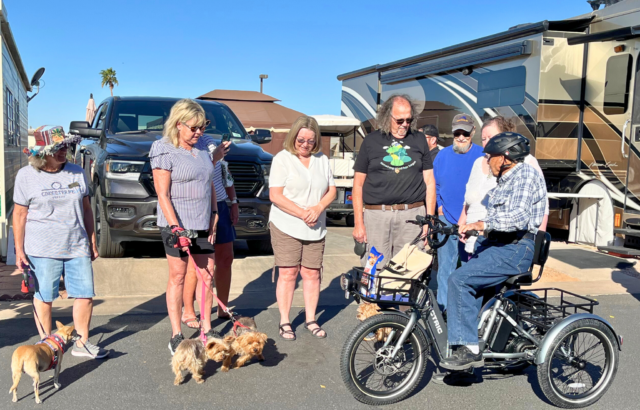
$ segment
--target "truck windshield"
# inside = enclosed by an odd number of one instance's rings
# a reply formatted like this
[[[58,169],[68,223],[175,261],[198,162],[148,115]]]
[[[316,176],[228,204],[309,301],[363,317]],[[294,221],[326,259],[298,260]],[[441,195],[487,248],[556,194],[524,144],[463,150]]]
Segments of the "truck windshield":
[[[175,101],[147,101],[118,101],[115,105],[109,130],[115,134],[145,132],[150,131],[163,132],[165,122]],[[232,138],[246,139],[246,133],[233,114],[224,106],[201,102],[206,114],[206,118],[211,121],[204,133],[220,138],[223,134],[230,134]]]

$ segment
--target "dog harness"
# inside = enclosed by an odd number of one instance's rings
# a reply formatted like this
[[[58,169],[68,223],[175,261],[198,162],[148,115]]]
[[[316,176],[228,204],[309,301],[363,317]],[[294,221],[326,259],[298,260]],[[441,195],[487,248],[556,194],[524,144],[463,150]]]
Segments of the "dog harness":
[[[53,334],[37,342],[36,345],[41,344],[45,344],[51,348],[54,353],[51,361],[48,368],[44,370],[47,371],[57,366],[59,359],[59,352],[64,352],[64,347],[66,344],[62,337],[56,334]]]

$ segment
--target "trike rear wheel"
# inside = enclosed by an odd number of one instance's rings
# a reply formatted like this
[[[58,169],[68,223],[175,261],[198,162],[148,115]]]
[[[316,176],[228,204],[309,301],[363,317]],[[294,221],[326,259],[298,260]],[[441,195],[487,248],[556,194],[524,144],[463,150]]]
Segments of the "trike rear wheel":
[[[570,324],[557,335],[537,371],[539,383],[544,394],[554,405],[564,408],[583,408],[596,402],[604,395],[614,380],[618,366],[619,355],[617,343],[615,336],[609,327],[601,321],[590,319],[580,319]]]

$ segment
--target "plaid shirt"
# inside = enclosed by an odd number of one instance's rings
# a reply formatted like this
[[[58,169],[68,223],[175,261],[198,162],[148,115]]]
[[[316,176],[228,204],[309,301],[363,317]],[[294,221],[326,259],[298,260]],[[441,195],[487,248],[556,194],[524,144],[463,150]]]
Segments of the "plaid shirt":
[[[485,231],[511,232],[516,231],[526,231],[536,234],[544,217],[548,201],[545,181],[537,170],[529,165],[523,163],[519,163],[498,180],[498,185],[490,193],[485,221]]]

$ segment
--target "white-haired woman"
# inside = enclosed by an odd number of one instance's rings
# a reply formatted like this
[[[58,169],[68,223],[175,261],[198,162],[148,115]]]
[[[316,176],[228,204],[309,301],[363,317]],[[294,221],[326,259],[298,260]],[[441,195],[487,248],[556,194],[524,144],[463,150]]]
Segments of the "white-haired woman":
[[[172,328],[172,336],[169,343],[169,349],[173,355],[177,347],[184,338],[181,332],[181,316],[184,282],[187,271],[189,248],[195,262],[203,276],[204,284],[199,280],[196,294],[199,301],[203,285],[210,290],[213,276],[209,261],[214,259],[214,248],[217,219],[217,203],[212,181],[214,170],[214,166],[207,146],[200,138],[208,123],[203,108],[195,101],[188,98],[179,101],[173,106],[164,126],[164,137],[153,143],[149,155],[153,172],[154,184],[158,197],[158,225],[162,231],[162,236],[169,267],[169,277],[166,294],[167,307]],[[205,310],[201,312],[202,328],[208,335],[216,335],[211,326],[212,293],[207,290],[205,294]],[[169,239],[177,236],[184,230],[191,230],[197,232],[197,238],[192,239],[184,238],[174,247],[168,245]]]
[[[92,344],[88,340],[94,293],[92,263],[98,256],[89,189],[83,168],[67,162],[67,147],[78,142],[80,137],[66,137],[61,126],[41,126],[34,133],[36,145],[23,151],[29,156],[29,165],[20,169],[16,177],[13,198],[14,202],[13,221],[17,266],[22,269],[29,266],[35,277],[35,291],[33,300],[36,325],[41,338],[51,335],[52,325],[51,314],[53,301],[59,296],[59,284],[63,274],[68,297],[75,298],[73,306],[73,320],[76,331],[82,337],[73,345],[72,355],[93,358],[105,358],[109,352]]]
[[[331,172],[328,158],[322,154],[321,136],[318,124],[314,118],[302,115],[293,124],[284,142],[284,149],[273,158],[269,179],[271,207],[270,218],[270,230],[275,259],[275,265],[279,267],[279,275],[276,292],[280,316],[280,336],[286,340],[296,340],[289,318],[298,272],[302,275],[306,317],[305,326],[315,337],[326,338],[326,333],[316,322],[315,315],[320,293],[321,274],[326,232],[326,217],[325,210],[336,197],[336,188]]]
[[[483,156],[474,162],[466,188],[465,195],[465,201],[459,221],[460,226],[480,221],[486,216],[487,212],[488,196],[489,192],[497,186],[497,180],[490,171],[487,159]],[[482,144],[484,148],[491,138],[500,133],[505,132],[516,132],[516,126],[513,120],[501,116],[497,116],[485,120],[482,127]],[[462,238],[461,240],[465,245],[465,254],[461,253],[460,258],[462,263],[466,263],[474,252],[478,245],[477,237],[471,237],[466,239]],[[525,157],[524,162],[536,168],[540,174],[544,177],[542,170],[539,165],[537,160],[531,154]],[[548,219],[549,208],[547,204],[547,209],[541,225],[539,229],[545,232]]]

